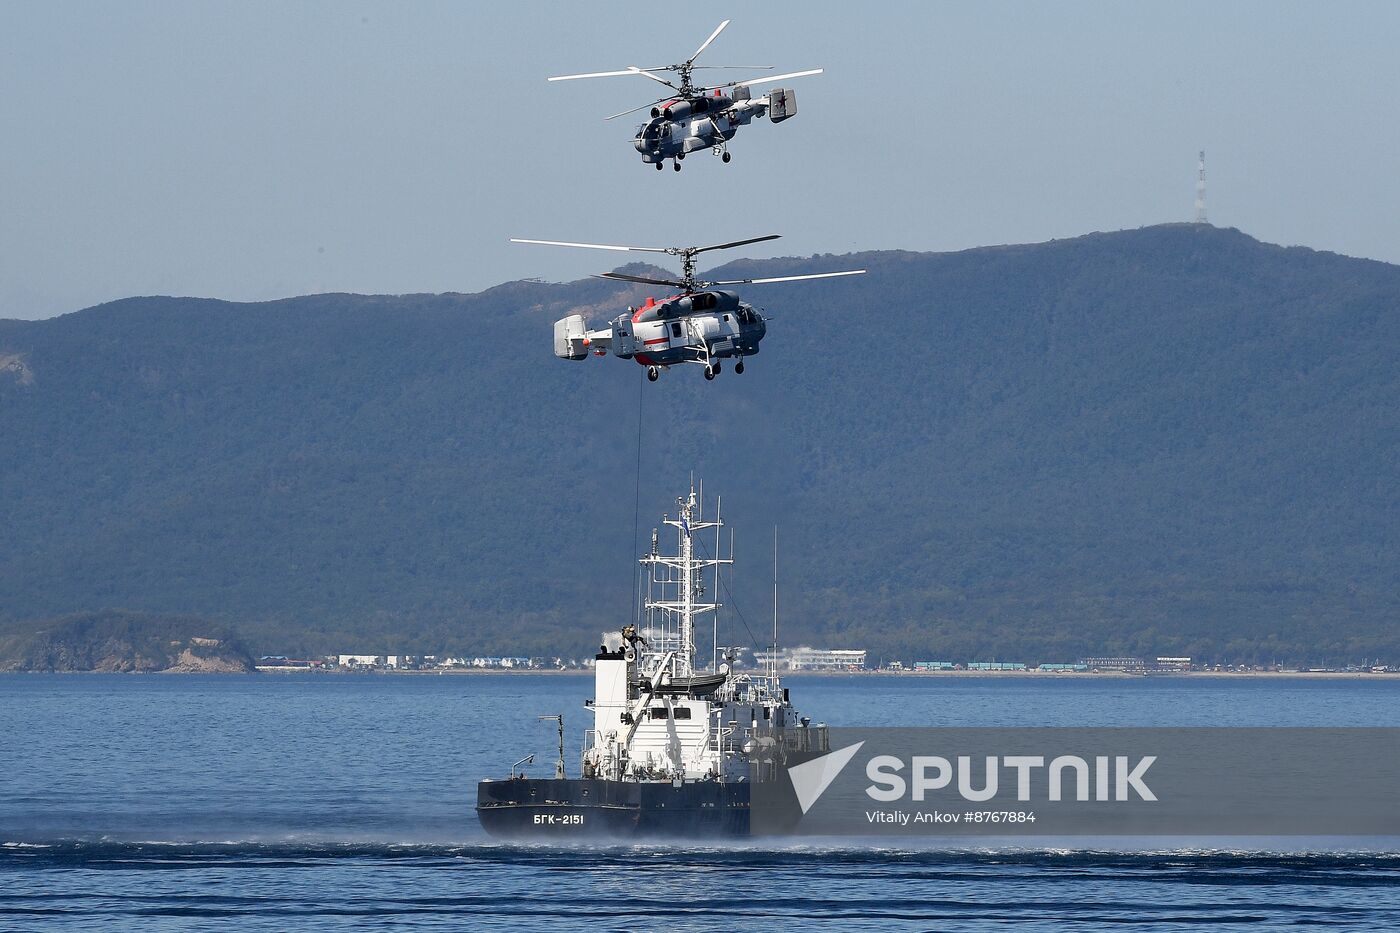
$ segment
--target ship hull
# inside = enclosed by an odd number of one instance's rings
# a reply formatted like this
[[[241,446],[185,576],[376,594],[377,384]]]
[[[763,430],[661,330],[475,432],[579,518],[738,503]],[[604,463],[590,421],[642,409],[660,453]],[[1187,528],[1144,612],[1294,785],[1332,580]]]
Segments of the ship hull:
[[[518,779],[479,782],[477,813],[484,830],[496,838],[538,841],[560,841],[617,838],[682,837],[687,839],[744,836],[749,834],[749,786],[747,782],[690,782],[677,785],[670,782],[609,781],[596,779]]]

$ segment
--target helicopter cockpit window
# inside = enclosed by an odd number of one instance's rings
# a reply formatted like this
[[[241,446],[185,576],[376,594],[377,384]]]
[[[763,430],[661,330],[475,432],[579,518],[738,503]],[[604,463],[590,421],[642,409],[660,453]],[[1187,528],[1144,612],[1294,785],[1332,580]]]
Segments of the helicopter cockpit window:
[[[672,322],[671,325],[672,336],[678,338],[682,336],[681,326],[679,322]]]

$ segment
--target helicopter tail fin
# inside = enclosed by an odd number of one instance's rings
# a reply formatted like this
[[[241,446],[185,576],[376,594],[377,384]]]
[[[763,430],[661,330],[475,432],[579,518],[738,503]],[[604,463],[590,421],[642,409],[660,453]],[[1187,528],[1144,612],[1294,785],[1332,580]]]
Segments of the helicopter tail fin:
[[[554,354],[560,359],[579,360],[586,359],[589,354],[585,344],[587,329],[586,321],[582,315],[574,314],[556,321],[554,325]]]
[[[796,115],[797,111],[795,92],[790,89],[776,88],[768,93],[769,105],[768,116],[773,123],[779,123]]]

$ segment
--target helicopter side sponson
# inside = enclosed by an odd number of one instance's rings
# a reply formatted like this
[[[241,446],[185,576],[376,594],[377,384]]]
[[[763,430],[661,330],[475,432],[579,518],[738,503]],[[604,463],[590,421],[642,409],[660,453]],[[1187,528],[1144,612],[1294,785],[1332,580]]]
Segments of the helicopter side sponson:
[[[756,355],[766,331],[765,319],[750,305],[740,300],[736,293],[724,290],[708,290],[674,296],[660,301],[649,298],[640,307],[630,308],[604,328],[590,329],[582,315],[571,315],[555,323],[555,355],[563,359],[582,360],[591,353],[602,356],[609,353],[623,359],[633,359],[650,369],[648,375],[654,379],[656,369],[683,363],[699,363],[707,367],[707,375],[717,371],[716,360]]]

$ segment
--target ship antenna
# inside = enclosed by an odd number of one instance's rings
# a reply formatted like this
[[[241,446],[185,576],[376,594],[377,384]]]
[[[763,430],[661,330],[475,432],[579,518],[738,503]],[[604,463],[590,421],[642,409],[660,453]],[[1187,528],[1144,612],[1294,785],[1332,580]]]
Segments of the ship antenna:
[[[655,612],[663,613],[668,625],[674,620],[678,625],[676,649],[666,655],[674,666],[673,675],[689,676],[694,673],[696,648],[695,618],[707,612],[717,612],[722,607],[715,595],[718,591],[718,565],[733,563],[732,559],[719,556],[718,552],[712,557],[696,556],[697,533],[715,527],[718,548],[719,528],[723,523],[718,513],[708,520],[704,517],[696,486],[692,484],[688,496],[677,499],[677,519],[663,516],[663,523],[677,529],[679,555],[659,555],[654,529],[651,552],[642,558],[642,562],[651,566],[650,582],[659,582],[663,591],[658,599],[650,591],[643,607],[650,620]],[[717,567],[714,581],[715,593],[705,594],[703,571],[712,566]],[[660,580],[656,579],[656,568],[665,568],[666,572]]]
[[[717,496],[715,511],[715,546],[714,555],[717,559],[722,555],[721,546],[722,518],[722,496]],[[720,612],[718,608],[712,613],[712,659],[711,670],[717,672],[719,668],[718,653],[718,624]],[[716,563],[713,567],[713,599],[718,603],[720,588],[720,564]],[[703,482],[702,484],[702,504],[703,502]]]
[[[695,512],[697,502],[693,474],[689,496],[680,511],[682,524],[681,556],[682,568],[681,619],[681,635],[680,650],[684,675],[693,675],[694,655],[694,607],[697,579],[692,526],[699,519]]]
[[[558,729],[558,758],[556,764],[556,779],[562,780],[566,779],[565,765],[564,730],[563,717],[561,713],[554,715],[542,715],[537,717],[539,721],[553,721],[557,723]]]
[[[776,677],[778,640],[778,528],[775,523],[774,531],[773,595],[773,633],[772,648],[770,654],[770,676]]]

